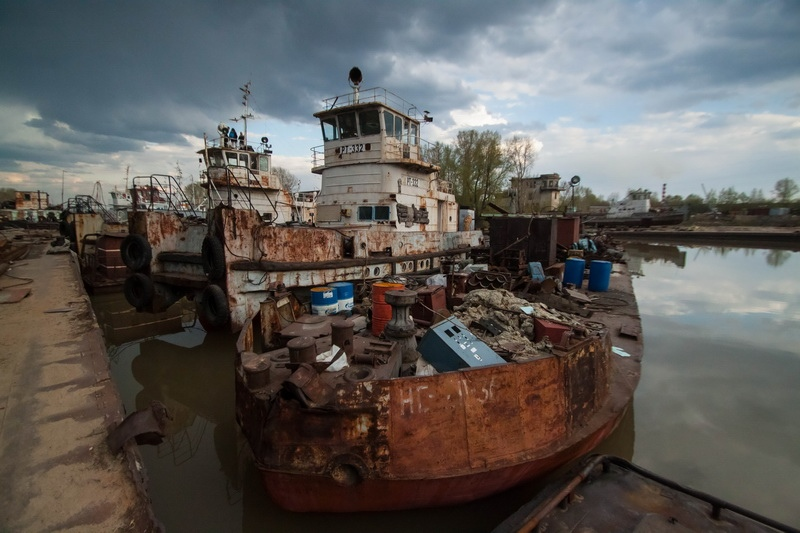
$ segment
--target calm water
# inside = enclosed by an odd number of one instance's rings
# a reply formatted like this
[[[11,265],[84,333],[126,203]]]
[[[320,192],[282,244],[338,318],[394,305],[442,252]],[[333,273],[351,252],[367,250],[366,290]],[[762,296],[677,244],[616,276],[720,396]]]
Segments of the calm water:
[[[645,351],[642,379],[629,416],[599,451],[616,454],[669,478],[795,526],[800,526],[800,506],[795,505],[800,491],[800,326],[800,254],[786,251],[630,245],[631,266],[643,274],[633,280],[643,320]],[[167,439],[159,447],[141,446],[155,513],[170,531],[357,531],[480,532],[490,530],[537,492],[539,485],[529,485],[465,506],[444,509],[349,515],[294,514],[275,507],[265,494],[234,420],[233,391],[234,335],[207,334],[193,320],[191,309],[177,310],[172,320],[128,330],[118,326],[128,322],[127,304],[121,296],[94,298],[96,313],[107,328],[112,373],[128,412],[146,407],[153,398],[166,403],[174,417]]]

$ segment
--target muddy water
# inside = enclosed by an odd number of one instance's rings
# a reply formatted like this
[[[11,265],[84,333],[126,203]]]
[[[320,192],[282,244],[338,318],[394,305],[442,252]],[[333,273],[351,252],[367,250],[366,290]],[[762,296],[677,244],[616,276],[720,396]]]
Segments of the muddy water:
[[[800,326],[800,255],[791,252],[631,245],[631,265],[644,274],[634,280],[645,332],[645,364],[633,408],[619,429],[597,451],[619,455],[667,477],[796,526],[800,525],[800,509],[793,505],[800,490]],[[340,515],[288,513],[274,506],[263,491],[246,445],[234,422],[233,389],[234,335],[206,334],[194,319],[190,306],[149,325],[126,326],[132,319],[121,295],[94,298],[99,321],[107,326],[112,373],[128,412],[146,407],[153,398],[165,403],[173,415],[168,437],[160,446],[141,446],[155,513],[169,531],[351,531],[487,532],[536,493],[540,485],[532,484],[461,507],[403,512]]]

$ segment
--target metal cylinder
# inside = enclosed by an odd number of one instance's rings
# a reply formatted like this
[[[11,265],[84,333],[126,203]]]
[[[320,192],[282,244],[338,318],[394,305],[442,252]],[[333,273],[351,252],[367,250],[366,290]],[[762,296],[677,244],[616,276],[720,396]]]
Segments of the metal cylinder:
[[[314,338],[307,336],[301,336],[289,340],[286,345],[289,351],[289,359],[291,363],[312,363],[316,361],[316,344]]]
[[[415,335],[416,327],[410,314],[410,309],[417,299],[417,292],[408,290],[388,291],[385,296],[386,302],[392,306],[392,317],[384,329],[385,339],[399,343],[402,355],[403,363],[414,363],[419,356]]]
[[[338,320],[331,323],[332,343],[340,348],[343,348],[347,356],[351,356],[353,353],[353,344],[354,322],[348,319]]]
[[[269,381],[270,371],[270,361],[268,357],[252,352],[246,351],[241,354],[242,367],[244,371],[246,382],[249,388],[254,389],[258,389],[267,385]]]

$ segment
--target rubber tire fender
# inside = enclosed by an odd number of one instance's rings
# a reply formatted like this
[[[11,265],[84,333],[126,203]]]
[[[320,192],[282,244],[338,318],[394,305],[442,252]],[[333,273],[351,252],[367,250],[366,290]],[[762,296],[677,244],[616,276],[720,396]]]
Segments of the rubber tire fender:
[[[230,310],[225,292],[219,285],[214,284],[210,284],[203,290],[199,304],[199,311],[203,317],[202,324],[210,326],[213,328],[221,328],[229,323],[230,319]]]
[[[135,272],[139,272],[149,266],[152,259],[152,249],[148,241],[143,235],[135,234],[130,234],[123,239],[120,248],[120,252],[122,259],[126,266]]]
[[[211,235],[207,235],[203,241],[201,249],[201,255],[203,270],[207,277],[212,281],[218,281],[224,277],[226,270],[225,257],[223,243],[215,236]]]
[[[153,281],[147,276],[141,273],[136,273],[127,278],[124,284],[124,294],[126,299],[130,305],[137,309],[137,311],[141,311],[152,303],[155,292]]]

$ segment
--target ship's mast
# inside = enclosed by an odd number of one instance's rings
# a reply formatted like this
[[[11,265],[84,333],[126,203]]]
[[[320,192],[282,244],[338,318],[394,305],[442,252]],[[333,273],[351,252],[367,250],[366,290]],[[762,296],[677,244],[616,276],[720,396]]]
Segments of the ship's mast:
[[[254,118],[249,109],[249,97],[251,93],[250,89],[251,81],[248,81],[243,87],[239,87],[242,92],[242,103],[244,107],[244,113],[238,117],[232,118],[233,122],[237,122],[242,119],[244,123],[244,128],[243,132],[244,138],[244,146],[247,147],[247,118]]]

